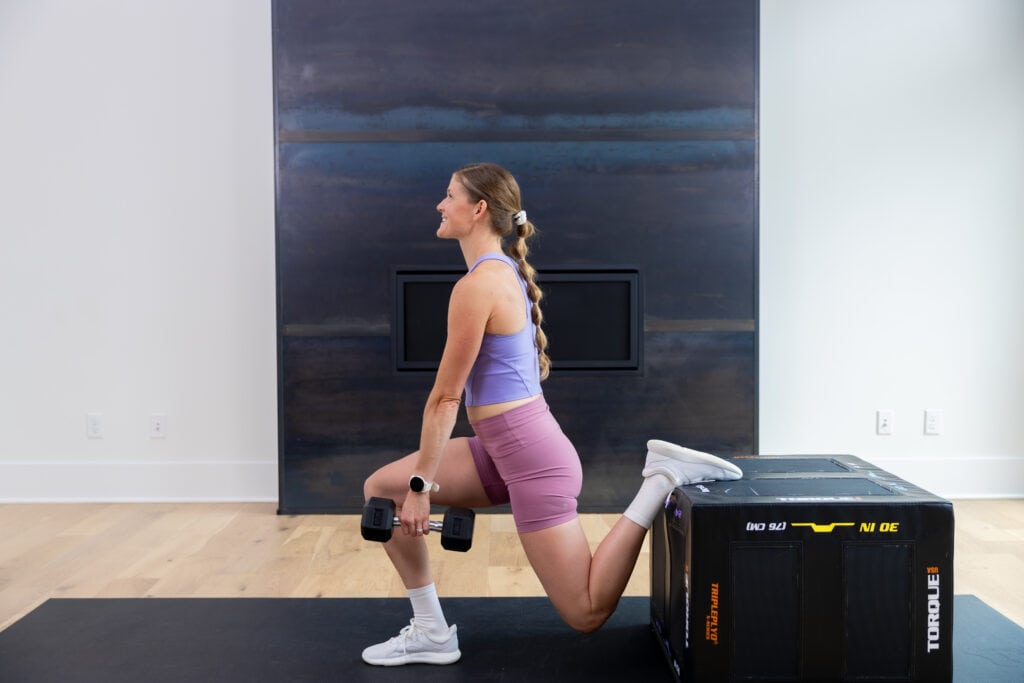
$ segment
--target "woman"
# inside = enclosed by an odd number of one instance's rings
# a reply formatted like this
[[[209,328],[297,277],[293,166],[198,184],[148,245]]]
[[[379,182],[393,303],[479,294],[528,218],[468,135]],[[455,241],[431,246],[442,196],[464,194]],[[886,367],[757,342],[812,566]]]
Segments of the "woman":
[[[395,637],[365,650],[362,658],[369,664],[452,663],[460,658],[455,625],[447,624],[432,580],[425,541],[431,504],[476,508],[510,503],[524,551],[558,613],[569,626],[584,633],[598,629],[612,614],[632,572],[647,531],[670,491],[680,484],[742,477],[740,470],[724,460],[661,441],[650,441],[640,492],[592,556],[575,509],[583,478],[578,455],[547,408],[540,385],[550,369],[534,270],[527,262],[527,241],[535,231],[522,208],[519,187],[512,175],[500,166],[486,163],[467,166],[453,173],[444,199],[436,206],[442,218],[436,236],[458,241],[469,272],[454,285],[449,304],[447,340],[435,381],[424,411],[419,450],[376,471],[364,484],[364,495],[393,499],[400,508],[401,530],[384,546],[412,600],[414,619]],[[467,414],[477,436],[470,438],[450,438],[464,390]]]

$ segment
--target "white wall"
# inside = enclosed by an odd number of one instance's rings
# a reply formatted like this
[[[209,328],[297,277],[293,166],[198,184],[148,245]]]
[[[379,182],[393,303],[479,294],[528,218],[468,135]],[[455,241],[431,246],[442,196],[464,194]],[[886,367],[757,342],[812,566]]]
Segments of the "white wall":
[[[0,500],[276,500],[276,406],[272,98],[269,3],[244,0],[5,0],[0,5],[0,307],[3,323],[0,368]],[[762,0],[761,125],[761,451],[765,453],[848,452],[873,461],[945,495],[1024,495],[1024,305],[1024,227],[1017,198],[1024,184],[1024,4],[1016,0]],[[922,434],[924,407],[944,409],[945,432],[929,438]],[[896,410],[895,435],[874,435],[875,409]],[[86,440],[84,414],[103,412],[106,438]],[[149,413],[167,412],[167,439],[148,438]]]
[[[1024,212],[1024,4],[1018,0],[865,0],[837,2],[814,0],[761,0],[760,331],[760,449],[762,453],[851,452],[946,496],[1024,495]],[[895,410],[894,435],[875,435],[875,411],[881,407]],[[924,409],[944,410],[944,433],[924,436]]]
[[[276,384],[273,183],[273,116],[269,1],[6,0],[0,6],[0,309],[3,313],[0,366],[0,500],[63,500],[276,499]],[[85,437],[85,412],[103,413],[106,438],[91,441]],[[166,439],[149,439],[149,413],[167,413]]]

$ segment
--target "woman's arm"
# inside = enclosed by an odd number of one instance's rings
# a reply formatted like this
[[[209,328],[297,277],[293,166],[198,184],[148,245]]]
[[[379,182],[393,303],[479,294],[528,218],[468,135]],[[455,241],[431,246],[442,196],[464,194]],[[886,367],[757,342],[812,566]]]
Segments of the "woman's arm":
[[[465,382],[478,354],[487,322],[492,314],[494,297],[492,279],[486,272],[474,271],[458,281],[453,289],[449,303],[447,331],[447,340],[433,388],[427,400],[423,415],[419,453],[415,473],[433,482],[443,453],[456,423]],[[416,528],[427,530],[429,510],[429,494],[408,493],[402,508],[401,519],[404,533],[415,533]]]

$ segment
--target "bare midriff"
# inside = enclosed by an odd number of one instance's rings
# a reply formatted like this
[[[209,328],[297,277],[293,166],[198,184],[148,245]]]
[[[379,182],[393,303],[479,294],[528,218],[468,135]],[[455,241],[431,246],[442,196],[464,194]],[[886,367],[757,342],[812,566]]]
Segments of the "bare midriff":
[[[525,405],[539,398],[542,394],[537,395],[520,399],[492,404],[466,407],[468,419],[472,423],[477,422],[481,420],[496,416],[520,406]]]

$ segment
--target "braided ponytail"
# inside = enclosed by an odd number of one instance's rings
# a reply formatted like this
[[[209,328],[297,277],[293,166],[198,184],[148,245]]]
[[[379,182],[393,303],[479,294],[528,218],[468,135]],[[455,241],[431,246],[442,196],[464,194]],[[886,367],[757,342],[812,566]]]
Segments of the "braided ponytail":
[[[526,283],[528,296],[532,303],[532,321],[535,326],[535,344],[538,350],[538,359],[541,381],[549,376],[551,362],[546,352],[548,344],[546,336],[542,328],[543,315],[539,304],[544,294],[535,281],[536,270],[525,260],[529,250],[527,240],[535,234],[536,230],[531,221],[527,220],[523,224],[516,227],[516,240],[507,246],[508,255],[516,261],[521,276]]]
[[[460,168],[455,174],[475,201],[483,199],[487,201],[493,227],[506,241],[506,253],[516,262],[520,275],[526,284],[527,294],[532,304],[532,321],[536,329],[535,339],[541,381],[549,376],[551,361],[545,350],[549,344],[541,326],[544,318],[539,304],[544,295],[535,280],[536,270],[525,260],[529,250],[527,242],[537,231],[521,209],[521,196],[517,181],[507,170],[493,163],[477,163]]]

